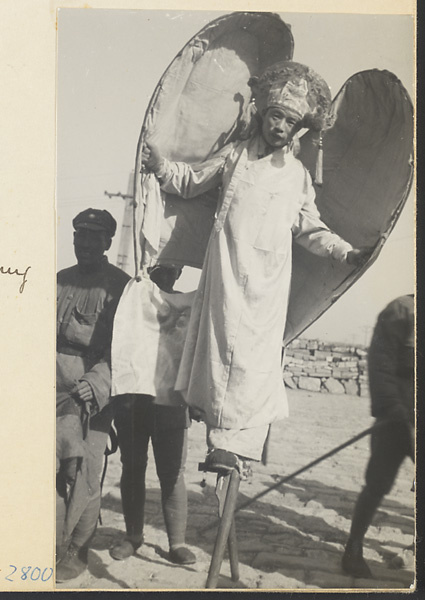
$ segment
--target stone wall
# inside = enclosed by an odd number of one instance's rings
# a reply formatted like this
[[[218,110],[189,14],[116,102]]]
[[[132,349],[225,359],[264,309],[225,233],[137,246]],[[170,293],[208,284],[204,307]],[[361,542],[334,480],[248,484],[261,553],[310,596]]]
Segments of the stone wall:
[[[341,344],[324,343],[316,340],[296,339],[286,347],[283,369],[283,377],[285,385],[293,389],[299,388],[305,390],[328,393],[366,396],[369,395],[367,369],[367,352],[365,348]]]

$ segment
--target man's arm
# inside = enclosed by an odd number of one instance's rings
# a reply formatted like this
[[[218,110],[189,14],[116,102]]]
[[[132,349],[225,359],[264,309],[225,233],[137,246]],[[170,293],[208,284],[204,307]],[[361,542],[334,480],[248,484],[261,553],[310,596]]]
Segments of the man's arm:
[[[405,316],[399,309],[396,302],[392,302],[379,316],[374,331],[368,355],[369,384],[372,404],[372,413],[374,417],[409,420],[409,410],[403,392],[403,381],[406,377],[405,373],[400,373],[400,364],[403,351],[406,344],[406,333],[408,326]],[[413,378],[413,364],[407,376]]]
[[[156,175],[162,190],[186,198],[194,197],[219,186],[222,180],[222,173],[226,157],[226,152],[220,152],[210,159],[192,166],[183,162],[175,162],[169,161],[161,156],[156,145],[152,144],[146,144],[142,156],[142,161],[145,166]],[[231,148],[228,148],[227,155]]]
[[[307,192],[305,201],[292,228],[293,237],[296,242],[314,254],[325,257],[328,256],[342,263],[346,263],[357,267],[362,266],[368,259],[373,251],[369,248],[355,249],[351,245],[329,229],[327,225],[321,220],[320,214],[315,203],[315,194],[309,174],[305,170],[305,175],[306,179],[305,184]]]

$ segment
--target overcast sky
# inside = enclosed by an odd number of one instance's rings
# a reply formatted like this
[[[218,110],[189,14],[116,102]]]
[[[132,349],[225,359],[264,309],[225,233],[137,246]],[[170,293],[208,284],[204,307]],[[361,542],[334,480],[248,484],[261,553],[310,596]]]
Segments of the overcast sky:
[[[160,77],[178,52],[206,23],[225,13],[209,11],[175,11],[76,9],[60,9],[58,25],[58,135],[57,160],[58,270],[74,263],[71,220],[80,211],[88,207],[105,208],[115,216],[120,228],[123,216],[124,202],[121,198],[108,199],[103,192],[127,192],[130,173],[134,165],[137,142],[148,102]],[[383,16],[285,13],[279,16],[291,25],[294,38],[294,60],[307,64],[323,76],[330,86],[334,97],[349,77],[359,71],[372,68],[386,69],[396,74],[413,98],[413,43],[414,21],[410,16]],[[380,310],[396,296],[414,291],[414,197],[411,193],[405,209],[375,264],[333,307],[305,332],[304,337],[368,344],[371,329]],[[119,230],[109,255],[111,262],[115,262],[119,241]],[[190,286],[190,277],[182,282]]]

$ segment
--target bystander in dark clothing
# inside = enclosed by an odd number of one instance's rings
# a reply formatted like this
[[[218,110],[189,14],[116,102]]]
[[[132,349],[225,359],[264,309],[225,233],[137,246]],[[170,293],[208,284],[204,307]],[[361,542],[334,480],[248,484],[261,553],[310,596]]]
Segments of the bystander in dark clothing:
[[[114,397],[114,422],[117,432],[122,464],[121,489],[122,506],[126,528],[126,537],[113,545],[110,551],[111,556],[117,560],[124,560],[133,555],[143,542],[145,495],[146,488],[145,483],[149,440],[152,444],[157,474],[160,482],[162,507],[169,544],[169,559],[176,564],[190,564],[195,562],[195,556],[185,545],[187,518],[187,496],[184,475],[187,452],[187,429],[190,424],[187,407],[178,394],[171,390],[166,390],[158,397],[140,393],[124,394]],[[175,281],[181,273],[181,269],[171,266],[156,266],[151,270],[150,277],[166,295],[172,294]],[[149,318],[161,321],[164,326],[168,315],[167,311],[157,315],[153,298],[146,302],[151,306],[145,311],[146,327],[149,328]],[[167,351],[171,351],[174,335],[178,334],[178,328],[174,322],[170,327],[170,337],[162,331],[161,338]],[[174,384],[175,366],[166,369],[166,361],[162,372],[160,367],[157,376],[164,384],[169,378]],[[147,377],[143,381],[148,386]],[[128,358],[130,364],[135,360]]]
[[[368,356],[369,378],[372,414],[376,419],[377,428],[372,432],[371,445],[371,455],[366,471],[366,484],[359,496],[355,508],[349,537],[342,561],[344,571],[356,577],[372,577],[370,569],[363,557],[363,539],[384,496],[390,492],[404,458],[409,457],[414,460],[414,295],[406,295],[391,302],[380,314],[375,328]]]
[[[114,399],[115,413],[115,426],[117,431],[122,463],[121,492],[123,511],[126,527],[126,538],[111,549],[111,556],[119,561],[131,556],[143,541],[145,494],[145,478],[148,459],[148,446],[151,439],[157,473],[160,483],[163,514],[170,547],[170,559],[179,563],[195,562],[192,553],[184,547],[187,521],[187,496],[184,478],[184,474],[187,451],[187,437],[188,417],[186,408],[177,406],[164,406],[155,404],[154,397],[140,394],[128,395]]]
[[[57,279],[57,360],[56,375],[57,397],[57,452],[56,507],[57,581],[69,580],[80,574],[87,566],[87,555],[88,543],[95,530],[100,508],[100,479],[104,454],[112,419],[112,410],[110,404],[111,373],[110,364],[110,351],[113,319],[118,300],[129,278],[127,274],[109,263],[104,253],[110,246],[116,227],[115,219],[106,211],[88,209],[74,219],[74,246],[78,264],[59,272]]]

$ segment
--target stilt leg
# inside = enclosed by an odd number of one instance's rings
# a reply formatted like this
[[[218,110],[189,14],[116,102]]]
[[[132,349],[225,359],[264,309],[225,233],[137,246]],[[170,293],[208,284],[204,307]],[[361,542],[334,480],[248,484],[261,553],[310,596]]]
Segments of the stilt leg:
[[[230,474],[218,475],[216,491],[219,501],[219,513],[221,517],[207,580],[206,587],[208,589],[216,587],[224,554],[226,543],[229,543],[229,547],[232,573],[232,580],[238,573],[238,566],[236,550],[236,539],[234,523],[234,514],[240,481],[239,473],[234,469]],[[229,541],[229,534],[232,528],[233,533]]]
[[[232,582],[233,581],[235,582],[239,580],[239,569],[238,554],[236,533],[235,522],[234,516],[233,516],[229,533],[228,540],[228,548],[230,565]]]

